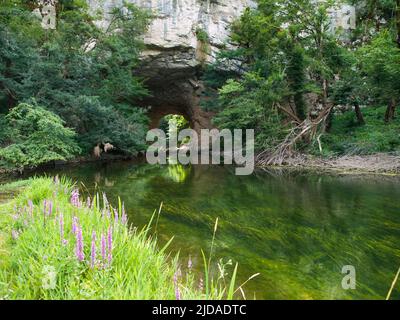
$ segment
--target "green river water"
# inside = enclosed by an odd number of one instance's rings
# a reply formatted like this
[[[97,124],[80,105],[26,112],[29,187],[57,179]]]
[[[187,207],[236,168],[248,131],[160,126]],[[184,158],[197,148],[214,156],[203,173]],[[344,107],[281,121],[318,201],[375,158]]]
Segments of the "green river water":
[[[131,224],[140,228],[148,222],[154,210],[163,202],[163,207],[156,231],[161,245],[174,236],[170,250],[174,253],[180,252],[182,266],[185,270],[189,254],[200,277],[202,267],[200,250],[209,251],[214,224],[218,216],[219,222],[213,257],[215,264],[221,258],[239,263],[239,281],[244,281],[253,274],[261,273],[244,287],[247,299],[381,299],[385,297],[400,263],[400,179],[392,177],[318,174],[307,172],[281,171],[257,172],[250,176],[236,176],[231,166],[156,166],[126,162],[115,162],[104,164],[90,164],[46,170],[47,174],[65,175],[84,184],[81,188],[93,194],[95,190],[106,192],[112,203],[119,195],[125,203]],[[356,271],[356,290],[343,290],[341,283],[344,276],[341,272],[344,265],[353,265]],[[400,298],[400,290],[395,288],[392,297]],[[227,266],[231,272],[233,266]]]

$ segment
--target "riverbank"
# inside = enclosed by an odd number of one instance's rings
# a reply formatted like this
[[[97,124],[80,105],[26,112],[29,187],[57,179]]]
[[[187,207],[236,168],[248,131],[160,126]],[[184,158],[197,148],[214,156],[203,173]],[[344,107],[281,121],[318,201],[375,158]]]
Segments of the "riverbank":
[[[386,153],[380,153],[369,155],[348,155],[333,157],[320,157],[308,154],[296,153],[286,159],[282,165],[260,166],[255,167],[259,169],[281,168],[306,170],[315,170],[341,174],[367,174],[390,175],[400,175],[400,156]],[[65,161],[42,165],[37,168],[27,169],[22,172],[15,170],[4,170],[0,169],[0,177],[5,178],[10,177],[29,176],[37,172],[46,172],[46,169],[51,169],[59,167],[77,166],[89,163],[109,163],[121,161],[125,162],[130,161],[133,163],[145,163],[145,157],[106,156],[99,158],[88,157],[76,158],[69,161]]]
[[[351,156],[330,157],[326,158],[303,154],[296,154],[286,160],[280,167],[287,168],[293,168],[309,170],[329,171],[344,174],[373,174],[396,175],[400,175],[400,156],[383,153],[378,154],[358,156],[357,155]],[[264,168],[268,169],[268,167],[264,167]]]
[[[88,163],[102,162],[123,161],[131,160],[133,161],[137,160],[140,161],[144,156],[139,156],[135,157],[126,155],[102,154],[101,157],[88,156],[84,157],[83,156],[70,159],[71,160],[59,161],[54,161],[42,164],[36,167],[32,168],[26,168],[22,169],[14,168],[0,168],[0,175],[15,175],[43,170],[60,166],[74,165],[78,165]]]
[[[11,200],[0,205],[0,299],[212,299],[233,298],[234,275],[228,289],[219,281],[212,281],[206,272],[201,279],[193,274],[189,263],[188,267],[180,266],[177,258],[168,257],[167,250],[168,244],[159,250],[151,228],[151,221],[142,231],[128,226],[127,216],[121,201],[115,209],[109,204],[106,197],[84,200],[79,198],[78,190],[66,179],[36,178],[8,186],[1,186],[5,190],[20,190]]]

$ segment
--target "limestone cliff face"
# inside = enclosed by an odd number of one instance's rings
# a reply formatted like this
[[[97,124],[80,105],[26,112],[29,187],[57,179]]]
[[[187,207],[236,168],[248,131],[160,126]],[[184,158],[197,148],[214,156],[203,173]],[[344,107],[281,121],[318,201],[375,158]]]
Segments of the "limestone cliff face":
[[[150,9],[155,16],[145,37],[145,42],[149,48],[143,54],[161,66],[170,68],[193,67],[202,62],[212,60],[217,50],[226,43],[229,33],[229,26],[232,21],[239,17],[245,8],[249,6],[254,6],[254,2],[250,0],[127,0],[140,7]],[[112,8],[122,4],[124,0],[87,0],[93,10],[102,9],[106,18],[101,22],[104,26],[108,25],[107,14]],[[207,37],[206,41],[198,40],[203,36]],[[199,51],[204,51],[205,58]]]
[[[203,127],[210,127],[210,115],[203,112],[199,107],[199,96],[203,86],[198,80],[198,73],[201,65],[213,60],[217,51],[227,43],[230,23],[240,16],[246,7],[255,5],[252,0],[128,0],[140,7],[152,10],[155,16],[145,37],[146,49],[143,53],[143,59],[138,72],[147,79],[147,84],[154,97],[142,102],[152,107],[151,115],[154,127],[160,116],[170,113],[180,113],[188,117],[196,129]],[[105,15],[104,20],[100,22],[105,28],[107,24],[107,13],[112,8],[121,4],[123,0],[87,0],[93,10],[102,9]]]

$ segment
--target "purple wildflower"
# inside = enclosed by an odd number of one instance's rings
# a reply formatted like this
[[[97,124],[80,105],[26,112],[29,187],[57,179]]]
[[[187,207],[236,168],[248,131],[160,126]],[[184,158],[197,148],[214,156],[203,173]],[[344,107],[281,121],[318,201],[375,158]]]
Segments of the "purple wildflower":
[[[121,223],[125,225],[126,223],[127,225],[127,215],[125,209],[124,204],[122,204],[122,212]]]
[[[80,207],[79,195],[79,191],[78,189],[74,189],[71,193],[71,200],[70,200],[72,205],[76,207]]]
[[[62,242],[63,245],[67,245],[68,244],[68,240],[67,239],[63,239]]]
[[[175,272],[173,279],[174,283],[175,290],[175,294],[176,300],[181,300],[181,296],[178,284],[178,272]]]
[[[118,224],[119,216],[118,211],[115,209],[113,209],[114,215],[115,223]]]
[[[76,234],[78,230],[78,226],[79,222],[78,217],[74,216],[72,220],[72,230],[73,234]]]
[[[43,214],[46,215],[47,209],[47,201],[46,198],[43,202],[43,206],[44,206],[43,210]]]
[[[51,216],[52,215],[53,207],[53,202],[51,201],[49,201],[48,207],[49,205],[48,211],[48,215]]]
[[[96,233],[94,230],[92,234],[91,252],[91,265],[90,263],[91,268],[94,268],[96,261]]]
[[[18,230],[12,230],[12,238],[13,240],[17,240],[20,234]]]
[[[110,267],[112,260],[112,228],[111,225],[108,229],[107,241],[108,257],[108,263]]]
[[[64,238],[64,222],[63,215],[64,214],[60,213],[59,220],[60,234],[61,242],[63,242]]]
[[[32,218],[33,216],[33,206],[34,206],[32,201],[30,200],[28,200],[29,212],[29,214]]]
[[[107,251],[106,244],[106,239],[104,235],[105,234],[101,234],[101,253],[103,264],[106,260],[106,249]]]
[[[175,289],[175,292],[176,300],[181,300],[181,296],[180,291],[178,285]]]
[[[76,256],[78,260],[78,261],[82,262],[84,259],[84,255],[83,246],[84,248],[83,240],[82,229],[79,225],[78,228],[76,235]]]

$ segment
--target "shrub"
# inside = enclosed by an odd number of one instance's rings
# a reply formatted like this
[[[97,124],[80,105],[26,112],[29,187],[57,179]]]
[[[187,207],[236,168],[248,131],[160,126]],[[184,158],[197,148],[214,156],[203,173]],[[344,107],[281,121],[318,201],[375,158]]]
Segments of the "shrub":
[[[0,149],[0,163],[3,167],[10,168],[17,168],[22,169],[26,167],[35,167],[41,164],[56,160],[66,160],[81,152],[75,141],[75,132],[68,128],[64,127],[64,122],[60,117],[49,111],[36,105],[21,103],[10,111],[5,118],[8,126],[6,134],[6,146]]]
[[[323,135],[321,139],[323,151],[323,155],[352,155],[359,154],[363,155],[384,152],[396,152],[400,151],[400,122],[398,118],[388,124],[384,124],[385,107],[370,107],[362,109],[366,125],[360,125],[356,119],[353,111],[348,111],[343,114],[335,116],[331,132]],[[319,154],[317,144],[312,147],[312,153]]]

